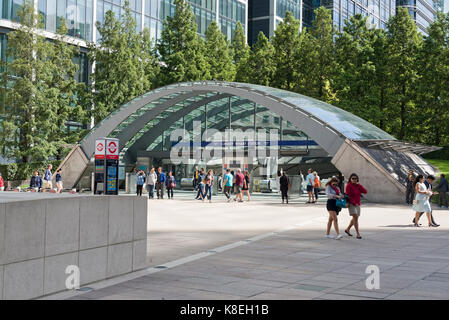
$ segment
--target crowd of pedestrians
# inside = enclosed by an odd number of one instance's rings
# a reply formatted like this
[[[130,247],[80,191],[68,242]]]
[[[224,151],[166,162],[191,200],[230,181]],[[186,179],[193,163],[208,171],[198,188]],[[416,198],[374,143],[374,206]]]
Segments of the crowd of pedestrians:
[[[156,190],[156,195],[157,199],[163,199],[166,191],[168,199],[173,199],[174,195],[174,190],[176,187],[176,180],[174,176],[172,170],[165,174],[160,166],[156,170],[153,166],[146,175],[144,170],[140,170],[136,172],[136,190],[137,196],[142,196],[142,192],[145,187],[148,193],[148,199],[154,199]]]
[[[56,185],[53,189],[53,174],[52,170],[53,166],[49,164],[45,172],[43,177],[40,175],[38,170],[34,170],[32,177],[31,175],[29,186],[24,189],[29,191],[36,192],[41,192],[50,191],[56,193],[62,193],[63,189],[62,176],[62,170],[60,169],[56,170],[55,179]],[[0,173],[0,192],[5,190],[5,182],[2,176],[2,173]]]

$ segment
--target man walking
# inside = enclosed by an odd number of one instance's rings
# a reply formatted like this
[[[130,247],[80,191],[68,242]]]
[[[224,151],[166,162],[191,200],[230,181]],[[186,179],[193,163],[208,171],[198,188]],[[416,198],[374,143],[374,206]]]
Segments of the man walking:
[[[308,197],[308,201],[305,203],[314,203],[314,181],[315,177],[311,168],[308,169],[308,174],[306,178],[307,186]]]
[[[224,193],[228,200],[228,202],[231,201],[231,195],[230,195],[232,187],[233,187],[233,177],[231,173],[230,174],[230,169],[227,169],[224,178]]]
[[[142,192],[145,181],[146,176],[143,170],[141,170],[137,173],[136,180],[136,184],[137,196],[142,196]]]
[[[234,201],[237,201],[237,198],[239,198],[238,202],[243,202],[243,196],[242,191],[244,176],[242,173],[240,167],[237,171],[236,177],[235,177],[236,195],[234,199]]]
[[[413,204],[414,197],[415,195],[414,182],[415,176],[413,172],[413,170],[409,170],[409,174],[407,178],[406,185],[406,203],[409,204]]]
[[[439,207],[442,207],[444,201],[444,205],[447,209],[448,207],[448,203],[446,195],[448,193],[449,189],[449,187],[447,179],[445,178],[445,174],[441,174],[439,183],[436,187],[436,188],[439,192]]]
[[[162,167],[158,167],[157,178],[156,184],[157,198],[159,199],[163,199],[164,193],[165,179],[165,175],[162,171]]]

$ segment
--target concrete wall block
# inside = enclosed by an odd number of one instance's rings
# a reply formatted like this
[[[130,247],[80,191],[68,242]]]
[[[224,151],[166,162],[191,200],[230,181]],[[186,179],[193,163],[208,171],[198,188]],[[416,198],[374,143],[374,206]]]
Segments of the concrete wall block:
[[[121,244],[112,245],[108,247],[108,260],[107,277],[111,277],[127,273],[132,271],[133,259],[133,249],[132,242]]]
[[[119,197],[109,197],[109,238],[108,243],[109,245],[114,244],[132,241],[133,239],[133,202],[134,204],[133,197],[126,197],[123,196]]]
[[[6,209],[6,205],[4,204],[0,204],[0,265],[6,264],[5,263],[6,258],[5,255],[5,229]],[[1,291],[2,287],[0,287]]]
[[[147,227],[148,207],[148,200],[144,197],[140,198],[135,196],[134,201],[134,240],[140,240],[147,239],[147,231],[148,225]]]
[[[44,257],[45,227],[45,213],[47,200],[34,200],[32,201],[12,202],[6,204],[5,239],[5,251],[6,259],[5,263],[10,263],[38,258]]]
[[[107,245],[108,237],[108,213],[109,209],[108,196],[97,196],[93,197],[80,197],[80,250],[88,249]]]
[[[66,274],[66,269],[69,265],[73,265],[78,266],[78,252],[54,256],[45,258],[44,267],[44,295],[54,293],[59,291],[66,290],[66,279],[72,274]]]
[[[139,240],[133,242],[133,271],[145,268],[147,265],[146,259],[147,255],[147,240]]]
[[[3,300],[3,296],[4,274],[4,266],[1,266],[0,264],[0,300]]]
[[[107,247],[102,247],[100,248],[92,249],[88,250],[80,251],[79,256],[79,261],[81,285],[105,279],[106,278],[107,262],[107,256],[108,252]]]
[[[42,259],[36,259],[10,264],[5,266],[4,275],[4,299],[8,300],[29,299],[41,296],[43,295],[44,262],[43,257]]]
[[[46,223],[46,234],[45,255],[48,256],[79,250],[79,230],[80,216],[79,212],[80,200],[77,198],[68,198],[66,199],[55,199],[47,202]]]

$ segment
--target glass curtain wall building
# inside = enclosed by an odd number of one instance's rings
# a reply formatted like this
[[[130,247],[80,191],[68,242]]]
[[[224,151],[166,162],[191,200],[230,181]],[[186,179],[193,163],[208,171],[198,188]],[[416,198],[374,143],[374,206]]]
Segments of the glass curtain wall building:
[[[277,24],[283,20],[287,11],[292,12],[295,18],[302,21],[302,0],[249,0],[248,6],[249,8],[248,19],[249,23],[248,36],[248,43],[252,44],[256,42],[258,34],[262,31],[267,37],[271,37],[274,34]]]
[[[332,16],[335,26],[338,31],[342,31],[345,25],[345,20],[349,20],[354,14],[360,14],[365,17],[368,17],[369,22],[372,27],[385,29],[387,22],[391,16],[395,15],[396,7],[396,0],[304,0],[303,11],[303,27],[311,27],[315,17],[313,11],[320,6],[324,6],[332,11]]]
[[[44,19],[44,29],[48,31],[47,35],[50,39],[59,27],[59,17],[65,18],[69,36],[74,38],[72,42],[81,47],[81,56],[75,59],[81,68],[77,80],[88,82],[89,68],[86,55],[87,42],[96,42],[100,38],[95,26],[95,22],[103,23],[107,11],[112,10],[119,18],[123,13],[124,0],[34,0],[34,4]],[[237,23],[239,20],[244,28],[248,29],[248,0],[190,0],[189,2],[195,15],[199,34],[204,36],[208,25],[215,20],[230,41],[232,37]],[[137,32],[149,28],[151,35],[155,40],[159,40],[163,25],[163,20],[168,16],[172,16],[175,11],[173,0],[129,0],[131,11],[137,23]],[[0,26],[1,60],[5,60],[6,34],[15,28],[13,22],[18,22],[18,13],[25,0],[0,0]]]
[[[442,9],[442,4],[440,0],[397,0],[397,6],[407,8],[412,18],[415,22],[420,32],[425,35],[428,35],[427,29],[436,17],[437,11]]]

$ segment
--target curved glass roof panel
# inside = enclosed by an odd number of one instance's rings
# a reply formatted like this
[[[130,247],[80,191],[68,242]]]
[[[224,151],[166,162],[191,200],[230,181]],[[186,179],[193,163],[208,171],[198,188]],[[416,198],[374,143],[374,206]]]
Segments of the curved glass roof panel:
[[[396,140],[395,138],[387,133],[368,122],[344,110],[319,100],[296,93],[279,89],[258,85],[242,83],[233,83],[236,87],[249,88],[260,91],[264,93],[281,99],[292,104],[305,111],[311,115],[316,117],[328,124],[347,137],[353,140]]]

